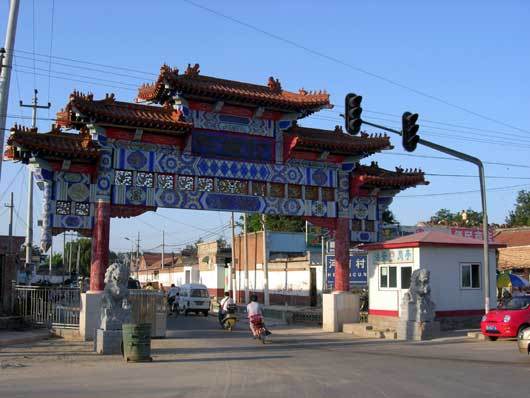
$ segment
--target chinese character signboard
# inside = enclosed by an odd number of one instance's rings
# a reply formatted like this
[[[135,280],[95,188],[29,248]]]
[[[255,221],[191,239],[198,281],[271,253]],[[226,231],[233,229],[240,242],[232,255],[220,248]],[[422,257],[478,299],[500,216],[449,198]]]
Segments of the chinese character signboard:
[[[406,248],[402,249],[394,249],[378,250],[373,252],[373,264],[383,264],[390,263],[394,264],[399,263],[410,263],[414,262],[414,248]]]
[[[361,255],[350,255],[349,277],[349,281],[350,285],[367,285],[367,256],[363,254]],[[326,258],[326,262],[327,288],[333,288],[334,284],[335,272],[335,255],[327,255]]]

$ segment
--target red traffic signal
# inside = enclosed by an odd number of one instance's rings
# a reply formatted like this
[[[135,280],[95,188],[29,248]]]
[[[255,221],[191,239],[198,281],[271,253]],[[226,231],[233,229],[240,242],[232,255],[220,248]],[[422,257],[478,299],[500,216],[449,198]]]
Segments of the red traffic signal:
[[[418,119],[418,113],[413,114],[409,112],[404,112],[402,116],[402,143],[405,150],[409,152],[413,152],[416,148],[420,138],[417,134],[420,126],[416,124]]]
[[[362,99],[362,96],[352,93],[348,93],[345,98],[345,128],[348,133],[352,135],[357,135],[360,131],[362,123],[361,115],[362,111],[361,103]]]

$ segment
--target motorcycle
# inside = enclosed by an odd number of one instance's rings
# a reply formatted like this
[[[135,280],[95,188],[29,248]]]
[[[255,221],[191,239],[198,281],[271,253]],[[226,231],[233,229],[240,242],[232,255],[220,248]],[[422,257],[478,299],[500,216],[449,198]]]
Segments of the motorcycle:
[[[253,327],[253,328],[256,332],[257,336],[256,337],[263,343],[261,344],[265,344],[267,338],[271,333],[266,329],[263,318],[261,315],[252,315],[249,320]]]
[[[227,307],[227,311],[224,317],[221,322],[221,326],[226,330],[231,331],[233,330],[237,322],[237,316],[235,315],[237,310],[237,305],[233,304],[229,304]]]
[[[170,315],[175,314],[173,315],[178,316],[179,312],[179,310],[178,301],[176,296],[172,297],[168,297],[168,299],[167,301]]]

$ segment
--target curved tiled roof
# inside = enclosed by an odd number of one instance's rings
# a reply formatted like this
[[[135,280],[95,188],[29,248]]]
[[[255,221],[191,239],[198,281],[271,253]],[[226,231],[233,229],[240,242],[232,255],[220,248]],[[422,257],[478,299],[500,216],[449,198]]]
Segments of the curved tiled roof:
[[[345,133],[338,127],[334,130],[326,130],[302,127],[295,125],[285,131],[284,135],[292,139],[292,148],[296,150],[317,151],[328,151],[334,154],[345,155],[355,155],[361,153],[371,154],[386,149],[393,149],[389,137],[385,135],[368,135],[363,133],[359,136],[354,136]]]
[[[357,164],[353,174],[358,178],[360,183],[364,186],[370,186],[386,188],[399,188],[401,189],[418,185],[427,185],[430,183],[425,180],[424,172],[420,170],[414,169],[407,170],[396,167],[396,171],[392,171],[380,168],[376,162],[372,162],[369,166]]]
[[[191,68],[190,64],[184,74],[179,74],[178,69],[162,65],[158,79],[152,84],[145,84],[139,88],[138,99],[162,103],[167,99],[167,88],[183,93],[185,97],[190,96],[216,101],[226,101],[246,105],[260,106],[282,111],[289,111],[314,112],[323,108],[332,108],[329,99],[329,94],[325,92],[308,92],[302,89],[297,93],[283,90],[279,81],[270,77],[267,85],[260,85],[200,75],[198,63]]]
[[[190,131],[192,127],[191,123],[184,121],[181,112],[169,106],[162,107],[117,101],[114,98],[114,94],[107,95],[104,99],[98,100],[94,100],[92,94],[84,94],[74,91],[70,96],[69,102],[64,110],[58,113],[58,120],[61,125],[78,127],[85,124],[88,121],[94,121],[101,125],[115,125],[140,128],[163,131],[175,133],[186,133]]]
[[[11,134],[8,139],[6,152],[11,159],[19,160],[16,149],[24,151],[38,152],[40,154],[59,158],[93,160],[97,158],[98,154],[98,146],[92,140],[88,131],[84,130],[77,134],[64,133],[52,126],[52,130],[47,133],[38,134],[36,129],[32,129],[17,125],[11,129]]]

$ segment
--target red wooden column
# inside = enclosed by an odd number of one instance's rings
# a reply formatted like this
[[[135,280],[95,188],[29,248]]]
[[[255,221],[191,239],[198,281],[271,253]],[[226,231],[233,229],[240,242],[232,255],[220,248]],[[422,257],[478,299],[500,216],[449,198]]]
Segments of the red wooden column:
[[[95,224],[93,228],[92,237],[91,267],[90,270],[90,291],[94,292],[103,291],[104,289],[104,278],[107,267],[108,267],[109,251],[110,219],[110,203],[100,200],[98,200],[95,206]]]
[[[350,245],[349,226],[349,219],[345,218],[336,218],[335,239],[335,286],[334,291],[344,292],[349,291],[349,249]]]

